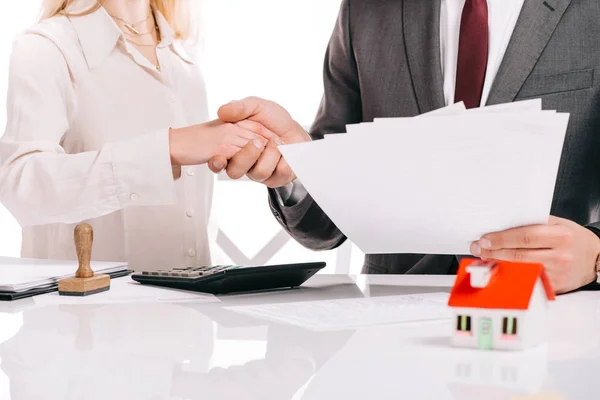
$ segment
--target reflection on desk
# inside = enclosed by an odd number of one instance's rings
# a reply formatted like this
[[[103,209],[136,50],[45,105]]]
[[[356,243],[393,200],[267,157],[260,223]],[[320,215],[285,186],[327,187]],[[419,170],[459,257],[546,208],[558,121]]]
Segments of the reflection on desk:
[[[596,379],[600,370],[600,296],[595,293],[578,293],[561,297],[551,309],[550,342],[525,352],[485,352],[469,349],[457,349],[449,346],[450,323],[446,321],[401,324],[389,327],[368,327],[363,329],[319,332],[257,319],[230,311],[224,307],[239,304],[265,304],[307,300],[397,295],[440,291],[440,286],[428,286],[426,277],[421,278],[422,286],[403,286],[403,277],[382,276],[357,285],[353,278],[317,276],[305,288],[294,291],[231,296],[222,299],[222,303],[196,304],[158,304],[55,306],[26,309],[23,313],[23,325],[15,335],[0,345],[1,371],[10,379],[10,399],[278,399],[512,399],[591,399],[588,394],[600,392],[600,380]]]

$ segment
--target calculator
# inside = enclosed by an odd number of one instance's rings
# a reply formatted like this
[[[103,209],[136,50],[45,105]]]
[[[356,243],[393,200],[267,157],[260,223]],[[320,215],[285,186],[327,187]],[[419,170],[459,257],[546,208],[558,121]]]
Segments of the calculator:
[[[301,285],[326,266],[326,262],[313,262],[309,263],[286,264],[263,266],[223,265],[173,268],[166,270],[136,272],[132,275],[132,279],[142,284],[152,285],[215,294],[224,294],[293,288]]]

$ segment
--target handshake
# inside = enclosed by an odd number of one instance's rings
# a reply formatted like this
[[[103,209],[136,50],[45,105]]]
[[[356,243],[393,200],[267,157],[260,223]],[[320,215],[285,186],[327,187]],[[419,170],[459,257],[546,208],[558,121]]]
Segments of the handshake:
[[[238,179],[246,175],[253,181],[260,182],[271,188],[285,186],[295,179],[293,172],[278,150],[277,145],[309,141],[310,137],[300,125],[292,119],[288,112],[276,103],[253,97],[237,101],[233,101],[221,107],[218,112],[219,120],[178,129],[171,129],[169,135],[171,162],[174,166],[196,165],[207,163],[210,169],[216,173],[226,170],[229,178]]]

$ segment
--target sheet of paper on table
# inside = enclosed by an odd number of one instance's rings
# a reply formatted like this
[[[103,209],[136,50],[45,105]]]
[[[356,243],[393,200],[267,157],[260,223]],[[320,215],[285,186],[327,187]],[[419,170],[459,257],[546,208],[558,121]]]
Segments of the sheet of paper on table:
[[[78,261],[72,261],[2,257],[1,257],[0,258],[0,292],[21,292],[35,288],[39,288],[56,285],[59,280],[64,278],[73,277],[78,267]],[[128,270],[128,264],[119,262],[92,262],[91,267],[97,273],[114,273]]]
[[[226,309],[250,316],[275,322],[293,325],[308,329],[319,331],[344,330],[403,323],[442,320],[452,318],[452,313],[447,306],[448,293],[432,293],[378,297],[329,300],[258,305],[225,307]]]
[[[167,288],[148,286],[140,284],[134,281],[129,277],[124,277],[111,280],[111,286],[109,291],[83,297],[61,296],[56,292],[46,294],[34,297],[35,304],[38,306],[72,304],[121,304],[125,303],[129,304],[138,303],[206,303],[221,302],[216,296],[209,294]]]
[[[547,223],[568,122],[570,115],[541,109],[541,100],[532,100],[465,111],[460,104],[413,118],[387,118],[349,126],[349,133],[332,135],[325,140],[280,146],[281,152],[309,193],[340,230],[365,253],[469,254],[470,244],[484,234],[520,226]]]

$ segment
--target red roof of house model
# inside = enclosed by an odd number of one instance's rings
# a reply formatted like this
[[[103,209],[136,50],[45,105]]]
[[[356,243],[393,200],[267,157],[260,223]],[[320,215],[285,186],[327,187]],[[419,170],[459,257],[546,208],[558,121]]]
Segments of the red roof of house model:
[[[470,283],[470,273],[466,271],[468,266],[479,260],[473,259],[465,259],[461,261],[454,287],[451,293],[448,305],[452,307],[506,309],[516,309],[527,310],[537,281],[541,279],[548,300],[555,300],[555,294],[542,264],[517,263],[509,262],[497,262],[493,268],[489,282],[485,288],[473,288]]]

